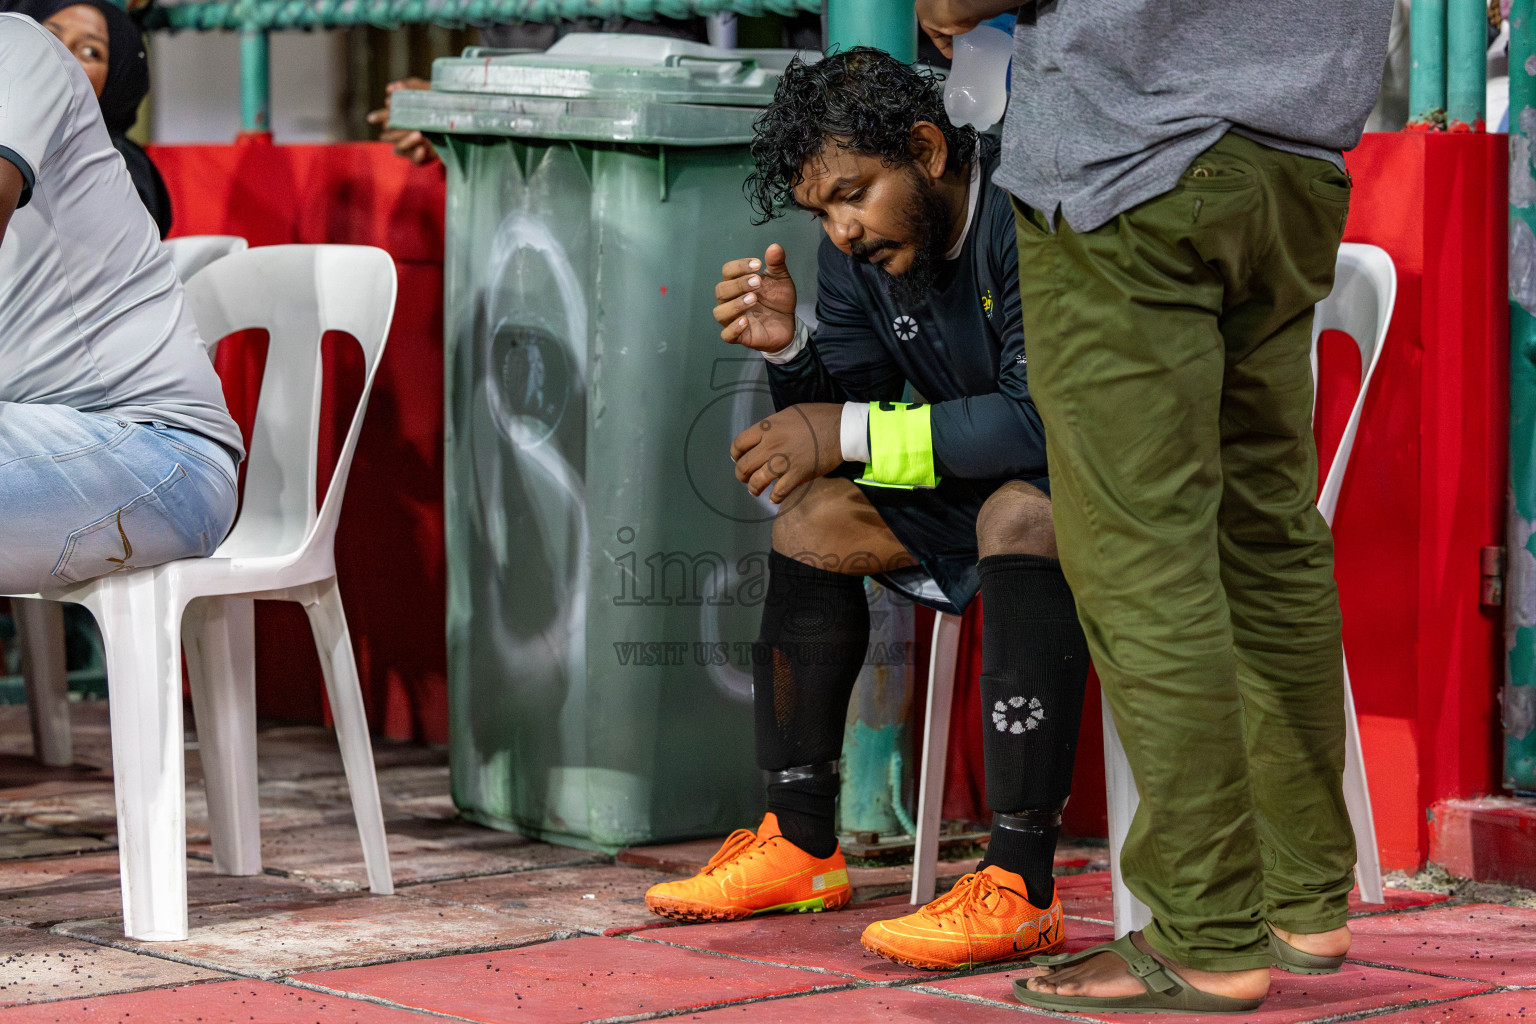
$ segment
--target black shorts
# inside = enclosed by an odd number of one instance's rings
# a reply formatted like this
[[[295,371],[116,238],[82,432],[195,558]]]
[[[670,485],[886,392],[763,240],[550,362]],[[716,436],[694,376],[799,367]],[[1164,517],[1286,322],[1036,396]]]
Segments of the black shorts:
[[[942,478],[936,488],[907,490],[859,484],[861,492],[866,496],[891,531],[940,588],[956,610],[963,611],[979,592],[980,583],[976,565],[978,557],[976,525],[983,503],[1008,480],[979,480]],[[1049,479],[1044,477],[1023,480],[1050,496]],[[895,575],[899,589],[911,596],[911,587],[902,585],[902,574]],[[863,467],[855,466],[851,477]]]

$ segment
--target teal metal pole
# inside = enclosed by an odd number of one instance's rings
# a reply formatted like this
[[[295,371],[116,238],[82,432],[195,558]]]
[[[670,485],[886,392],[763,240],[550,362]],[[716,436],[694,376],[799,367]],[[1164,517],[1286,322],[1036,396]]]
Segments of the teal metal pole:
[[[241,61],[241,81],[242,133],[270,132],[270,40],[266,30],[246,28],[240,31]]]
[[[917,25],[912,0],[827,0],[826,15],[827,47],[843,49],[861,45],[871,46],[883,50],[904,63],[914,63],[917,52]]]
[[[1447,0],[1416,0],[1412,7],[1410,21],[1411,64],[1409,102],[1410,124],[1443,126],[1447,99],[1446,62]]]
[[[1510,424],[1505,618],[1506,676],[1502,702],[1505,737],[1504,784],[1516,792],[1536,793],[1536,166],[1532,162],[1532,129],[1536,124],[1536,12],[1529,0],[1520,0],[1511,11],[1509,142]]]
[[[842,777],[837,817],[840,833],[912,834],[913,826],[908,807],[912,793],[903,767],[911,761],[912,741],[910,732],[913,692],[913,610],[909,602],[895,599],[888,590],[871,580],[866,583],[866,593],[870,598],[870,654],[857,679],[845,726],[840,772]]]
[[[1450,0],[1446,33],[1446,116],[1448,128],[1453,131],[1485,131],[1486,81],[1486,62],[1488,15],[1485,0]]]

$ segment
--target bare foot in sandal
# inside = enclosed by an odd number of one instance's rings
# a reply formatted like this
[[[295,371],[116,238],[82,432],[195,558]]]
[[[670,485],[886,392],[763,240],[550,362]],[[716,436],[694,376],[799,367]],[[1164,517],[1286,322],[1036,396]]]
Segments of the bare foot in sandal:
[[[1030,978],[1026,985],[1030,991],[1075,997],[1110,998],[1142,995],[1146,990],[1144,983],[1129,971],[1126,960],[1113,954],[1099,954],[1085,961],[1065,966],[1050,973]],[[1196,990],[1209,994],[1238,999],[1262,999],[1268,991],[1270,982],[1270,968],[1217,972],[1199,970],[1174,963],[1152,949],[1137,932],[1130,936],[1138,950],[1150,954]]]
[[[1271,924],[1271,929],[1285,942],[1296,949],[1315,956],[1330,957],[1347,955],[1351,945],[1351,934],[1349,928],[1345,926],[1327,931],[1314,933],[1298,933],[1290,932]]]

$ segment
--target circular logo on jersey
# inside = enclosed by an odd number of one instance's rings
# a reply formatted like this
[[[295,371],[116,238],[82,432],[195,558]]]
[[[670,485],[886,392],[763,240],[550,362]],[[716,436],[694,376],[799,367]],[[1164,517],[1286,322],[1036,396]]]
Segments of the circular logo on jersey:
[[[1025,699],[1019,696],[1014,696],[1005,701],[996,701],[991,717],[996,730],[1017,735],[1038,728],[1045,715],[1042,703],[1038,698]],[[1018,716],[1010,721],[1010,713]]]
[[[911,340],[918,332],[918,325],[914,318],[908,315],[901,315],[893,321],[893,329],[899,339],[904,341]]]

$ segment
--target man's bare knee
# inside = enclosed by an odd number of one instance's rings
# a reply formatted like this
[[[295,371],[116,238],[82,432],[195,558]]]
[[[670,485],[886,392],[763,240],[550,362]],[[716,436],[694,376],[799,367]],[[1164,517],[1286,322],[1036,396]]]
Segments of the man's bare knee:
[[[835,518],[830,507],[837,502],[827,500],[829,496],[814,484],[791,496],[778,511],[772,525],[772,547],[782,555],[823,568],[826,556],[834,552],[836,547]]]
[[[1029,554],[1052,558],[1058,557],[1051,514],[1050,500],[1041,490],[1021,481],[1010,481],[993,493],[983,505],[977,521],[978,552],[980,557],[1003,554]]]
[[[814,481],[784,503],[773,524],[772,535],[773,549],[781,555],[830,571],[855,575],[871,575],[914,562],[856,486],[844,479],[831,478]]]

